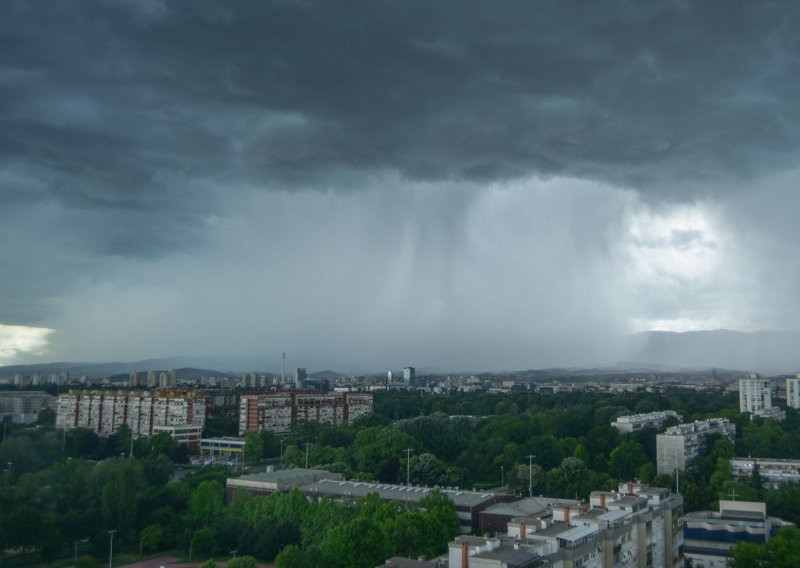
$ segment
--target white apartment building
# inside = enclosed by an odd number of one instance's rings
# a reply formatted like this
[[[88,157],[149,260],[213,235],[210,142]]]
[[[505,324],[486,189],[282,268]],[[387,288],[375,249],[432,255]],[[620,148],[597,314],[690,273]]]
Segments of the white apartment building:
[[[786,391],[787,405],[792,408],[800,408],[800,374],[798,374],[793,378],[786,379]]]
[[[757,467],[764,488],[774,489],[784,482],[800,483],[800,460],[759,458],[744,458],[739,457],[731,459],[731,466],[732,476],[735,481],[749,482]]]
[[[620,416],[610,425],[615,428],[621,433],[630,433],[641,429],[650,427],[655,428],[660,428],[663,423],[671,417],[676,418],[679,422],[683,422],[681,418],[675,411],[669,410],[642,414]]]
[[[471,536],[458,537],[449,544],[449,565],[488,568],[504,568],[514,566],[551,566],[557,568],[581,567],[585,568],[628,567],[675,568],[683,565],[681,550],[684,538],[679,524],[683,513],[683,498],[673,494],[668,489],[652,488],[641,484],[620,484],[618,492],[593,492],[588,507],[554,506],[547,515],[538,515],[534,518],[518,518],[508,522],[508,535],[491,538],[483,538]]]
[[[756,373],[751,373],[748,378],[739,379],[739,388],[740,412],[747,412],[753,414],[760,414],[772,408],[770,381],[761,377]]]
[[[70,429],[78,427],[87,428],[99,434],[109,435],[115,432],[124,424],[130,428],[134,436],[151,436],[156,426],[176,426],[185,425],[204,426],[207,410],[207,400],[199,391],[187,391],[171,390],[150,392],[146,391],[73,391],[59,396],[56,427]]]
[[[662,434],[656,435],[657,447],[657,473],[672,475],[676,470],[684,470],[691,465],[694,459],[707,449],[706,437],[711,434],[719,434],[727,438],[733,443],[735,439],[735,425],[729,420],[722,418],[713,418],[680,425],[669,428]]]

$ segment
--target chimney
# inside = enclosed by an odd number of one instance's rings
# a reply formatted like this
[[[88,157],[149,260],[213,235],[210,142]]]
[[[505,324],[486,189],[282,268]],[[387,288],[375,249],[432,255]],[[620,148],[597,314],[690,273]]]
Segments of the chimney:
[[[570,507],[567,505],[564,510],[564,521],[567,523],[569,523],[570,517]]]
[[[600,497],[600,506],[601,508],[605,508],[606,507],[605,498],[605,494],[601,494]]]
[[[469,568],[469,562],[468,558],[469,556],[468,543],[465,541],[463,541],[461,547],[461,568]]]
[[[524,539],[526,536],[526,525],[525,521],[520,521],[519,527],[520,533],[520,538]]]
[[[634,494],[633,489],[633,485],[632,483],[628,483],[627,488],[628,486],[628,495],[632,495]]]

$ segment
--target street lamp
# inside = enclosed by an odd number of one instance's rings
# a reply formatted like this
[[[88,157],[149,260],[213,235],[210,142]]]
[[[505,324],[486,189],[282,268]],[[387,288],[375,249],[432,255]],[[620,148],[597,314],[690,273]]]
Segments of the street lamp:
[[[504,487],[504,466],[502,465],[500,466],[501,472],[501,488]]]
[[[406,486],[410,485],[410,453],[414,451],[412,448],[408,448],[404,450],[403,451],[408,454],[407,455],[407,469]]]
[[[305,445],[306,450],[305,455],[305,469],[308,469],[308,456],[309,446],[312,444],[308,442],[306,442]]]
[[[77,559],[78,547],[79,541],[74,541],[74,564],[77,565]]]
[[[107,531],[110,535],[109,559],[108,568],[112,568],[113,545],[114,534],[117,530],[117,529]]]
[[[283,463],[283,444],[284,440],[281,438],[280,440],[279,438],[280,446],[280,465],[282,469]]]
[[[233,557],[234,560],[238,551],[238,549],[233,549],[235,550],[231,550],[230,553]]]
[[[535,456],[536,455],[531,454],[528,456],[529,460],[529,488],[528,486],[529,492],[529,497],[532,497],[532,461]]]

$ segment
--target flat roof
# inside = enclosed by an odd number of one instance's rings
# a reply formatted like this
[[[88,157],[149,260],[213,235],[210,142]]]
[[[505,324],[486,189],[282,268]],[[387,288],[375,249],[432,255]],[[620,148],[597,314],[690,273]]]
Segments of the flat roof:
[[[570,529],[559,535],[558,534],[558,538],[569,541],[570,542],[574,542],[600,532],[596,529],[591,527],[581,526]]]
[[[417,502],[435,489],[427,487],[419,487],[388,484],[351,481],[337,481],[329,479],[323,479],[318,481],[304,485],[301,489],[305,492],[331,496],[364,497],[370,493],[377,493],[382,500]],[[491,501],[495,498],[495,494],[466,491],[446,490],[439,490],[451,499],[456,507],[469,508]]]
[[[602,521],[611,522],[626,517],[630,513],[622,509],[615,509],[602,514],[598,515],[597,519]]]

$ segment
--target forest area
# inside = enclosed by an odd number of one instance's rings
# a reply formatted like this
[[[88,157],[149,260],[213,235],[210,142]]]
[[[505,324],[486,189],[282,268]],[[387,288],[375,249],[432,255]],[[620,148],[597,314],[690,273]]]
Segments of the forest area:
[[[44,412],[35,428],[10,427],[0,447],[0,463],[5,464],[0,489],[0,548],[6,567],[77,555],[82,566],[99,566],[108,555],[109,530],[116,530],[115,547],[134,556],[168,549],[195,560],[229,555],[231,550],[282,566],[373,566],[394,555],[431,557],[446,551],[448,541],[458,533],[458,520],[449,500],[435,492],[420,509],[385,504],[371,497],[355,502],[308,502],[298,491],[261,498],[239,493],[225,502],[225,478],[237,474],[225,467],[189,468],[186,452],[165,435],[132,440],[126,428],[105,439],[80,428],[64,432],[53,428],[53,416]],[[639,479],[652,485],[675,488],[674,476],[656,475],[656,429],[621,434],[609,424],[619,415],[674,409],[685,421],[722,416],[736,423],[736,444],[718,436],[709,440],[709,452],[679,478],[686,511],[714,509],[717,501],[735,493],[738,499],[767,501],[769,514],[800,523],[800,487],[786,484],[775,490],[765,490],[757,477],[749,483],[733,482],[728,461],[735,456],[794,458],[800,455],[800,415],[788,408],[786,422],[753,421],[739,411],[736,395],[674,389],[664,394],[636,393],[613,395],[587,392],[501,395],[488,393],[422,397],[404,391],[376,392],[374,412],[349,426],[298,424],[287,438],[252,431],[246,436],[245,462],[282,464],[285,468],[305,466],[307,449],[309,467],[341,473],[348,479],[404,484],[407,472],[413,485],[489,490],[503,485],[518,495],[527,494],[529,478],[536,495],[586,499],[591,491],[616,488],[619,482]],[[209,418],[207,431],[225,435],[234,424],[230,417]]]

